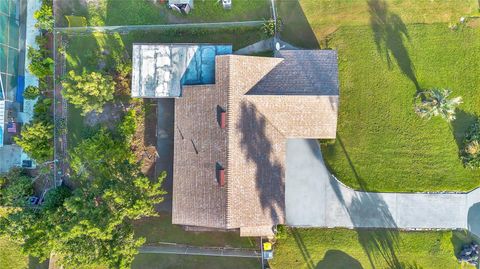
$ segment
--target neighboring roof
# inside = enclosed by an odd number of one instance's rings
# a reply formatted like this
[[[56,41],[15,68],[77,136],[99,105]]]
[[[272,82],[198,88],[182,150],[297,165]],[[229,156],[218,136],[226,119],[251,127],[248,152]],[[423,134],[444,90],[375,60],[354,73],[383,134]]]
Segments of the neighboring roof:
[[[270,94],[277,95],[338,95],[339,82],[338,81],[338,75],[337,52],[334,50],[282,50],[277,52],[276,56],[285,60],[257,83],[247,94],[264,95]]]
[[[251,95],[250,91],[277,68],[290,59],[229,55],[216,56],[216,80],[214,85],[200,87],[196,86],[185,87],[184,96],[175,101],[175,127],[173,191],[173,223],[194,226],[202,226],[231,229],[239,228],[242,236],[264,236],[273,234],[271,227],[277,224],[285,223],[285,169],[286,139],[292,137],[334,138],[336,131],[338,95],[303,95],[283,94],[283,89],[276,95]],[[218,162],[226,169],[226,187],[220,187],[215,180],[215,167]],[[220,128],[216,114],[217,105],[227,111],[227,131]]]
[[[185,44],[133,44],[132,70],[132,88],[131,93],[132,97],[156,98],[167,97],[180,97],[182,85],[193,85],[212,84],[215,80],[215,55],[232,54],[232,45]]]

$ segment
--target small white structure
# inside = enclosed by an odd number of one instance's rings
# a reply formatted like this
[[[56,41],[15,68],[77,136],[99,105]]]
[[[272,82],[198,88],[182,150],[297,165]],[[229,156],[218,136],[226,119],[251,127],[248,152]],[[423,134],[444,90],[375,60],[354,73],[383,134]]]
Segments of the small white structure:
[[[222,0],[222,4],[224,9],[231,9],[232,5],[232,0]]]
[[[181,13],[183,13],[188,14],[194,6],[193,2],[195,1],[193,0],[169,0],[168,5],[169,3],[169,7]]]

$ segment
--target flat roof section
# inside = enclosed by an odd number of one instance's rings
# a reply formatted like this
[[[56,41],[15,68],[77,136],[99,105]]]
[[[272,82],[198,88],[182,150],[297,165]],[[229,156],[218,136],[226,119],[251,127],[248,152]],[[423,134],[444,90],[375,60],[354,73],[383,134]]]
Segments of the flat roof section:
[[[224,55],[232,53],[232,45],[190,44],[133,44],[133,57],[132,64],[133,68],[132,77],[132,97],[153,98],[159,98],[178,97],[182,95],[182,85],[202,85],[215,83],[215,55]]]

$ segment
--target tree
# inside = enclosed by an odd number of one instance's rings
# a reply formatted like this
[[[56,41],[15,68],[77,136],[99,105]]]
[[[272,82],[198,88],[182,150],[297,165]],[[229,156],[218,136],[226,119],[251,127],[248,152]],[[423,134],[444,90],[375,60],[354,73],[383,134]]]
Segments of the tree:
[[[452,91],[448,89],[432,89],[430,90],[424,91],[418,94],[416,98],[415,112],[421,117],[424,118],[429,119],[434,116],[440,116],[448,122],[454,121],[455,117],[455,110],[462,102],[462,97],[448,98]]]
[[[50,32],[54,31],[53,30],[54,24],[54,20],[52,8],[51,6],[44,2],[39,10],[35,11],[34,14],[34,18],[37,19],[37,23],[35,25],[36,28]]]
[[[24,98],[26,99],[30,99],[32,100],[36,98],[40,95],[40,89],[36,86],[31,85],[31,86],[26,87],[23,93]]]
[[[30,59],[30,63],[28,67],[29,71],[34,75],[40,79],[53,75],[54,62],[51,58],[46,56],[44,52],[42,50],[38,50],[32,47],[28,47],[28,58]]]
[[[114,136],[103,128],[90,138],[83,141],[70,152],[72,173],[70,178],[76,187],[72,192],[67,189],[57,189],[46,194],[44,205],[40,211],[28,208],[12,213],[5,217],[0,217],[0,234],[6,234],[21,243],[23,250],[30,255],[46,259],[53,251],[67,268],[101,264],[113,268],[125,269],[130,267],[140,245],[144,243],[144,238],[135,238],[131,221],[140,217],[156,215],[154,204],[161,202],[165,193],[161,188],[161,184],[166,175],[162,173],[157,181],[153,182],[141,173],[140,166],[130,148],[129,144],[121,131],[119,136]]]
[[[48,98],[42,98],[35,104],[34,109],[33,122],[44,122],[48,124],[54,123],[53,122],[53,116],[51,112],[52,103],[52,99]]]
[[[96,72],[86,73],[82,73],[82,75],[77,75],[73,70],[68,73],[66,78],[62,81],[63,91],[62,93],[65,98],[76,107],[82,109],[82,115],[92,111],[96,111],[100,113],[103,111],[103,107],[106,102],[113,100],[113,95],[115,88],[115,83],[111,76],[101,74]]]
[[[21,169],[13,169],[0,178],[0,206],[14,206],[12,207],[20,206],[24,206],[26,202],[26,197],[27,197],[33,194],[33,183],[32,178],[23,173]]]
[[[15,142],[31,157],[40,163],[53,159],[53,124],[46,122],[35,122],[37,123],[28,124],[23,127],[21,134],[21,138],[15,136]]]

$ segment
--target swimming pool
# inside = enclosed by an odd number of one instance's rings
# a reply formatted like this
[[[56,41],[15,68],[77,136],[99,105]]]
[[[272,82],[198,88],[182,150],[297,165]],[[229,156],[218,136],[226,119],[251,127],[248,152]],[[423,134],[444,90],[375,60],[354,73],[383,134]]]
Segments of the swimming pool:
[[[211,84],[215,83],[215,55],[225,55],[232,54],[232,45],[200,45],[197,49],[194,55],[190,61],[184,74],[181,80],[182,85],[194,85]]]

